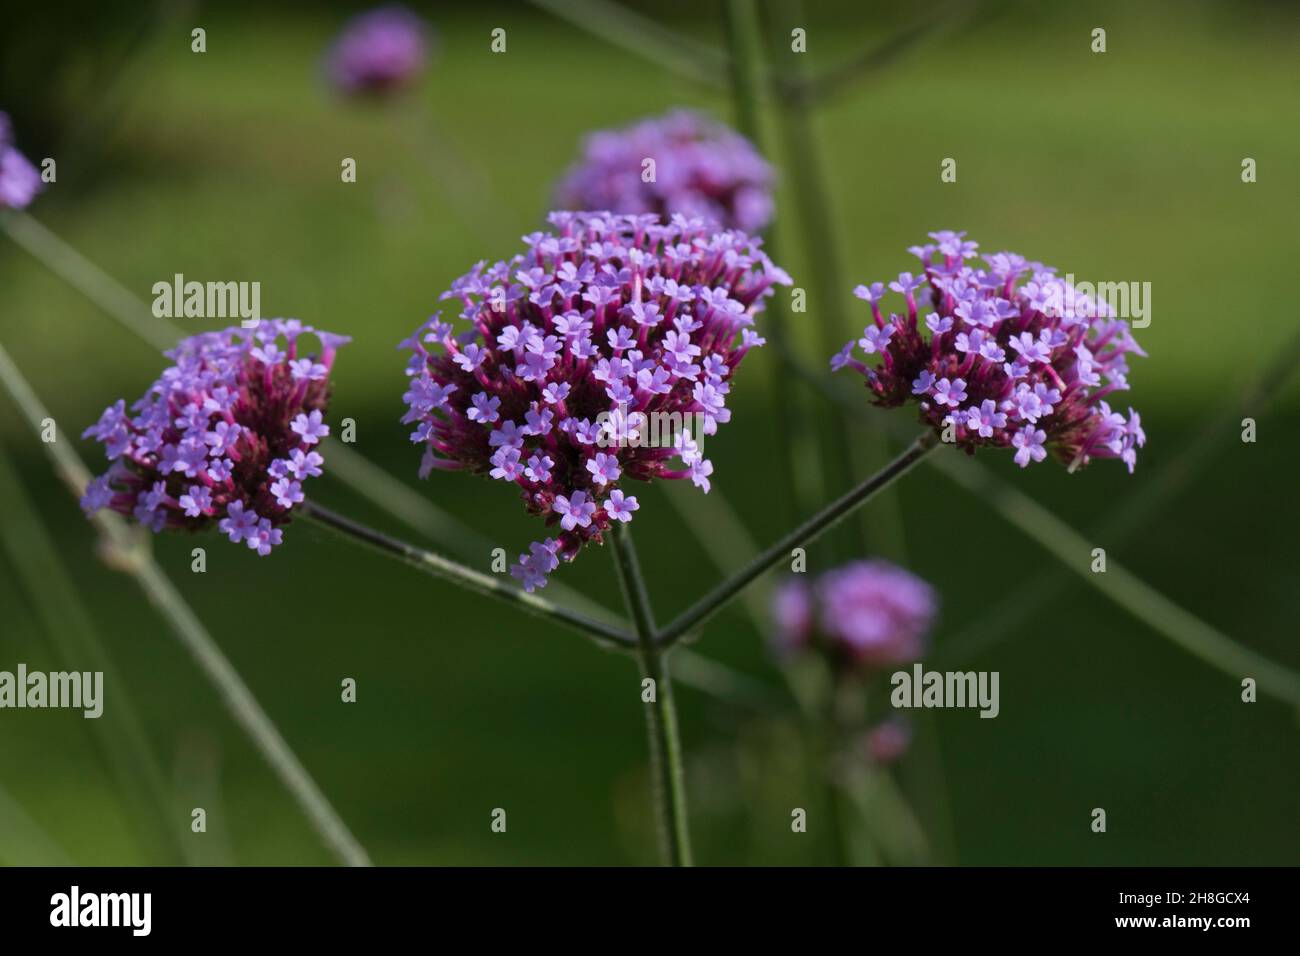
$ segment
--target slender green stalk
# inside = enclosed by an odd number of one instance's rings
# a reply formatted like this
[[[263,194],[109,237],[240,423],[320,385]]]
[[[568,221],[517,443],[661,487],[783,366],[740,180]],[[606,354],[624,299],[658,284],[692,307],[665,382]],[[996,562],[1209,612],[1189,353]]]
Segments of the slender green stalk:
[[[659,22],[608,0],[531,0],[536,6],[587,31],[605,42],[619,47],[687,80],[708,86],[721,87],[725,84],[726,57],[713,47],[666,28]]]
[[[716,481],[706,497],[683,481],[666,482],[663,496],[676,511],[719,573],[724,576],[743,564],[746,557],[759,549],[739,515],[722,494]],[[746,609],[757,634],[765,634],[768,624],[768,597],[760,587],[745,590],[743,598]]]
[[[817,474],[809,475],[800,465],[821,460],[815,451],[818,431],[830,432],[834,426],[823,421],[818,428],[795,428],[794,419],[818,421],[806,412],[808,396],[795,390],[788,376],[775,374],[771,390],[776,413],[773,417],[781,439],[778,446],[784,450],[782,473],[789,491],[786,518],[791,521],[815,508],[826,495],[826,476],[818,465]],[[739,129],[766,155],[769,151],[762,118],[764,104],[762,34],[756,0],[727,0],[725,5],[728,39],[732,56],[733,98]],[[820,726],[809,730],[809,740],[819,757],[814,760],[821,783],[828,785],[826,814],[836,863],[847,863],[851,850],[845,838],[849,830],[843,818],[845,807],[827,771],[834,749]],[[769,338],[779,351],[790,349],[782,298],[771,300],[768,319]],[[766,237],[769,255],[780,261],[775,244],[779,227],[789,220],[783,215]],[[833,452],[841,485],[848,483],[847,456],[840,451]],[[747,605],[753,591],[746,591]],[[760,621],[759,633],[767,631]]]
[[[1093,574],[1079,555],[1088,555],[1093,547],[1090,540],[1013,486],[997,478],[992,472],[972,460],[961,462],[935,458],[930,463],[951,480],[980,496],[981,501],[1061,560],[1065,567],[1079,575],[1113,602],[1150,626],[1156,633],[1233,677],[1269,673],[1269,682],[1260,681],[1259,689],[1293,703],[1300,703],[1300,674],[1260,655],[1197,618],[1109,558],[1107,574]],[[792,370],[818,385],[829,400],[867,412],[858,395],[844,393],[829,382],[821,382],[792,356],[786,356]]]
[[[671,866],[691,866],[692,862],[683,768],[683,759],[670,676],[664,649],[658,646],[652,610],[630,531],[625,524],[618,524],[612,536],[615,564],[629,614],[635,625],[642,678],[653,682],[653,698],[645,707],[660,845],[665,861]]]
[[[1090,538],[1106,542],[1112,548],[1123,544],[1142,532],[1147,522],[1172,501],[1192,481],[1203,473],[1205,466],[1220,451],[1225,435],[1236,433],[1242,415],[1262,416],[1288,385],[1300,364],[1300,332],[1292,335],[1232,403],[1228,404],[1197,438],[1130,495],[1107,511],[1107,519],[1088,533]],[[998,644],[1059,597],[1071,578],[1059,562],[1035,575],[1028,583],[1018,582],[987,614],[946,639],[932,654],[932,660],[959,663]]]
[[[823,497],[823,477],[815,447],[815,430],[798,427],[798,423],[807,420],[800,407],[806,398],[795,391],[789,378],[778,373],[771,377],[769,388],[775,430],[784,453],[781,457],[780,476],[787,493],[782,496],[785,520],[791,522],[799,515],[813,509]],[[754,0],[727,0],[725,8],[728,43],[731,54],[731,91],[738,128],[761,154],[767,155],[769,150],[763,115],[763,62],[761,34]],[[781,348],[788,348],[789,324],[785,290],[768,301],[763,317],[767,338]],[[779,221],[765,228],[763,238],[767,253],[776,262],[782,262]]]
[[[1009,485],[997,488],[985,475],[959,463],[944,463],[940,467],[949,477],[980,497],[1099,592],[1184,650],[1237,679],[1249,676],[1257,679],[1260,690],[1300,707],[1300,675],[1245,647],[1164,596],[1108,556],[1105,573],[1092,573],[1089,558],[1094,544],[1028,496]]]
[[[101,510],[91,518],[109,549],[114,565],[131,575],[218,692],[235,722],[244,730],[328,846],[343,863],[355,866],[370,865],[369,858],[219,647],[135,534],[118,515]],[[49,414],[5,351],[0,345],[0,379],[35,431]],[[74,495],[80,495],[92,476],[66,441],[43,443],[58,473]]]
[[[979,4],[970,0],[958,0],[933,9],[927,9],[918,20],[892,35],[884,42],[867,47],[843,62],[807,78],[782,77],[776,92],[797,106],[821,105],[854,84],[867,79],[892,65],[919,45],[926,38],[957,25],[969,18]]]
[[[420,570],[474,592],[505,602],[536,616],[554,621],[586,635],[602,645],[626,649],[637,646],[635,640],[622,629],[563,608],[546,599],[505,583],[493,576],[476,571],[443,556],[382,533],[334,512],[314,501],[306,500],[299,507],[299,513],[355,542],[359,542],[379,552],[398,559]]]
[[[843,342],[851,323],[845,308],[850,283],[846,282],[830,190],[813,113],[800,101],[780,99],[777,113],[787,160],[786,170],[801,232],[800,239],[812,285],[811,294],[821,321],[816,322],[819,355],[832,356]],[[819,417],[822,446],[826,451],[832,488],[848,487],[855,473],[880,467],[889,459],[889,445],[884,430],[852,428],[849,417],[841,412]],[[857,552],[867,548],[900,561],[904,559],[904,531],[900,505],[894,492],[882,496],[881,507],[862,515],[857,527]],[[770,29],[774,67],[795,87],[803,83],[805,55],[791,51],[788,29]],[[776,8],[784,14],[784,20],[796,25],[806,23],[799,0],[787,0]]]
[[[368,503],[434,542],[454,542],[460,555],[470,560],[487,561],[495,545],[483,535],[431,503],[426,495],[407,484],[353,449],[332,437],[327,437],[322,444],[321,452],[328,462],[328,475],[342,483]]]
[[[725,9],[728,43],[731,55],[732,92],[738,128],[761,151],[765,140],[761,122],[763,91],[761,39],[755,0],[726,0]]]
[[[332,806],[229,660],[156,562],[150,559],[140,562],[132,572],[151,604],[167,619],[175,634],[206,676],[218,690],[231,716],[250,738],[276,775],[291,793],[325,843],[341,861],[350,866],[371,866],[370,858]]]
[[[749,710],[756,714],[770,715],[789,706],[789,697],[778,688],[682,646],[677,646],[672,650],[673,679],[738,710]]]
[[[147,304],[31,216],[18,210],[0,211],[0,229],[34,258],[129,331],[159,350],[171,349],[184,334],[178,327],[164,319],[154,317]]]
[[[206,832],[203,839],[187,841],[186,849],[190,866],[231,867],[238,864],[229,828],[221,777],[220,745],[217,738],[207,730],[187,731],[177,742],[173,771],[174,787],[184,807],[203,807],[206,811]]]
[[[125,684],[74,580],[0,443],[0,500],[5,501],[5,516],[0,523],[0,553],[6,553],[19,583],[30,596],[35,616],[63,666],[71,670],[101,672],[107,703],[100,718],[82,723],[93,737],[110,776],[120,790],[123,809],[141,841],[146,862],[183,863],[179,808]]]
[[[793,548],[809,544],[906,473],[938,444],[937,435],[928,431],[919,436],[905,451],[882,469],[827,506],[753,559],[741,570],[715,588],[680,615],[659,633],[659,642],[665,646],[672,644],[718,612],[762,574],[789,558]]]

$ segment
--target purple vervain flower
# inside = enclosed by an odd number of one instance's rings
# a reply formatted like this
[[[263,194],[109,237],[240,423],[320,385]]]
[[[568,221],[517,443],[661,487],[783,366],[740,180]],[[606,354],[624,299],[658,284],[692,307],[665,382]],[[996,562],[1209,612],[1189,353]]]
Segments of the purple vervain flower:
[[[626,523],[632,519],[632,512],[639,510],[639,504],[635,496],[626,496],[623,491],[615,489],[604,503],[603,507],[611,519]]]
[[[431,42],[429,29],[425,21],[405,7],[390,5],[359,14],[346,23],[327,55],[326,68],[331,83],[344,94],[387,94],[407,85],[426,69]]]
[[[112,466],[89,484],[81,503],[88,514],[106,507],[134,518],[155,532],[167,529],[201,530],[215,525],[235,543],[242,542],[263,556],[279,543],[294,506],[304,500],[302,481],[321,474],[322,457],[313,447],[328,430],[321,417],[329,396],[328,378],[338,347],[350,340],[302,325],[298,320],[263,319],[254,330],[235,327],[188,337],[166,355],[174,362],[129,410],[122,399],[110,406],[82,436],[102,442]],[[323,368],[325,374],[301,375],[301,346],[306,335],[315,335],[321,343],[320,354],[309,358],[310,369]]]
[[[824,651],[836,665],[852,669],[885,667],[905,663],[920,658],[937,609],[937,596],[929,585],[906,570],[881,560],[860,560],[826,572],[807,584],[800,578],[790,578],[777,588],[773,603],[776,649],[784,654],[812,647]]]
[[[905,754],[912,740],[912,729],[910,723],[901,717],[895,716],[887,718],[874,726],[863,735],[862,745],[866,755],[872,763],[887,765],[896,762]]]
[[[467,329],[457,333],[436,314],[400,346],[411,351],[404,423],[416,426],[411,440],[424,447],[421,478],[435,470],[462,470],[515,484],[528,511],[559,527],[558,536],[536,544],[511,570],[529,591],[544,584],[561,559],[572,560],[587,540],[600,542],[613,521],[629,521],[638,504],[623,488],[627,480],[688,479],[707,492],[712,468],[698,443],[729,418],[726,400],[735,371],[749,349],[764,344],[752,327],[775,283],[790,284],[790,278],[766,258],[759,239],[679,215],[663,223],[656,215],[555,212],[549,217],[555,231],[525,236],[528,249],[507,262],[480,263],[441,297],[459,303]],[[456,360],[474,348],[472,364]]]
[[[876,404],[893,408],[913,399],[919,403],[921,420],[943,435],[950,428],[956,444],[969,454],[984,446],[1015,449],[1014,461],[1022,467],[1045,459],[1049,451],[1073,469],[1097,458],[1119,458],[1132,472],[1145,438],[1138,415],[1130,407],[1127,419],[1107,404],[1112,393],[1128,389],[1128,355],[1145,356],[1125,323],[1104,302],[1092,300],[1055,275],[1055,270],[1010,252],[985,256],[983,269],[967,262],[977,256],[977,243],[964,239],[965,233],[931,232],[932,243],[910,249],[922,261],[923,277],[904,273],[888,287],[905,298],[905,312],[885,315],[880,308],[884,285],[860,286],[854,292],[871,304],[873,324],[858,343],[869,359],[879,352],[880,363],[873,367],[855,357],[852,341],[831,360],[832,371],[851,366],[863,376]],[[923,333],[914,291],[927,284],[930,313],[923,317],[928,336]]]
[[[13,146],[11,127],[8,115],[0,111],[0,208],[25,209],[43,188],[40,174],[28,159]]]
[[[566,175],[557,189],[557,204],[567,209],[607,209],[626,214],[655,213],[665,220],[674,213],[713,219],[724,226],[755,233],[765,227],[772,217],[772,170],[746,138],[704,115],[680,109],[659,118],[650,118],[621,129],[597,131],[586,138],[581,159]],[[653,160],[653,180],[646,181],[651,172],[645,161]]]

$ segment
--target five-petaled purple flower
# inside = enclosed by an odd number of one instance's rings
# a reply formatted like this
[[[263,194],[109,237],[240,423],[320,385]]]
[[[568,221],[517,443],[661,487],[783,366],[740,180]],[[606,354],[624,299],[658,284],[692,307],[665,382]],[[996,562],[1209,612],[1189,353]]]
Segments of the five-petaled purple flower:
[[[983,446],[1016,448],[1014,459],[1022,468],[1053,453],[1073,469],[1095,458],[1120,458],[1132,472],[1145,437],[1138,414],[1130,407],[1128,417],[1112,410],[1107,401],[1114,392],[1128,390],[1128,354],[1146,355],[1132,338],[1129,326],[1106,303],[1088,298],[1056,275],[1053,269],[1008,252],[986,256],[984,269],[966,263],[976,256],[977,244],[964,238],[964,233],[934,232],[931,243],[910,249],[921,261],[925,273],[920,278],[904,272],[889,288],[905,297],[905,314],[883,314],[880,308],[884,285],[859,286],[855,293],[871,304],[872,323],[858,343],[869,356],[879,352],[881,363],[873,367],[854,357],[852,341],[830,361],[833,371],[850,365],[863,375],[876,403],[890,408],[914,399],[920,403],[921,420],[970,453]],[[913,290],[928,284],[929,295],[918,303]]]
[[[0,208],[24,209],[44,187],[40,174],[28,159],[12,145],[11,125],[7,114],[0,112]]]
[[[756,233],[769,223],[773,210],[771,169],[746,138],[706,116],[679,109],[660,118],[647,119],[621,129],[599,131],[587,136],[580,161],[568,172],[558,188],[557,204],[564,208],[596,210],[606,209],[629,214],[657,213],[665,220],[674,213],[710,218],[727,227]]]
[[[106,474],[92,480],[81,502],[88,514],[106,507],[134,518],[155,532],[167,529],[199,530],[215,525],[232,540],[264,555],[281,542],[282,529],[295,505],[303,501],[302,481],[321,474],[322,457],[312,448],[328,430],[321,417],[329,396],[328,376],[338,347],[349,339],[316,330],[295,320],[263,319],[254,330],[236,327],[189,337],[166,355],[175,362],[128,411],[123,399],[114,404],[83,434],[101,442],[112,465]],[[324,374],[301,375],[300,347],[306,335],[314,335],[321,343],[320,355],[312,357],[308,367],[324,369]]]
[[[425,69],[429,58],[430,34],[428,26],[419,16],[399,5],[391,5],[360,14],[348,21],[328,53],[326,67],[329,78],[335,87],[345,94],[385,94],[406,86]]]
[[[929,585],[906,570],[882,560],[859,560],[832,570],[807,583],[796,576],[785,581],[775,591],[772,609],[776,650],[783,655],[814,647],[828,654],[837,665],[853,669],[885,667],[910,662],[921,656],[937,610],[937,595]]]
[[[549,218],[556,231],[525,236],[528,249],[507,262],[480,263],[441,297],[458,302],[468,328],[457,332],[436,313],[400,346],[412,350],[404,422],[416,426],[411,440],[424,448],[421,477],[435,470],[464,470],[515,484],[528,511],[559,527],[559,536],[535,544],[511,570],[529,591],[542,586],[560,559],[572,560],[587,540],[599,541],[614,521],[629,521],[639,504],[619,487],[627,480],[688,479],[707,492],[713,467],[698,444],[730,416],[725,403],[734,372],[750,348],[764,344],[752,327],[774,283],[789,284],[790,278],[764,255],[760,240],[692,218],[556,212]]]

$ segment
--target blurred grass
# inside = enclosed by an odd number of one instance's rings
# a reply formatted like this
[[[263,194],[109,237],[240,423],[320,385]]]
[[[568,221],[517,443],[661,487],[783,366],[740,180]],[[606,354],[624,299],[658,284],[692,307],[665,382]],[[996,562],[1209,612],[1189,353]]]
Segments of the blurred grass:
[[[913,267],[904,249],[933,228],[964,228],[987,249],[1013,248],[1089,279],[1152,281],[1155,313],[1131,378],[1150,441],[1134,478],[1101,464],[1077,476],[984,459],[1078,528],[1096,527],[1108,506],[1173,457],[1297,325],[1289,301],[1300,145],[1295,14],[1281,6],[1176,4],[1014,5],[973,31],[946,34],[819,115],[850,285]],[[729,104],[537,12],[509,7],[438,15],[441,57],[410,111],[336,105],[318,83],[317,56],[338,22],[326,14],[204,9],[210,52],[189,54],[188,35],[149,49],[123,114],[94,154],[59,156],[59,182],[31,212],[142,297],[170,275],[260,280],[265,314],[287,314],[356,337],[339,361],[332,417],[357,419],[360,451],[413,482],[416,463],[397,421],[403,362],[394,345],[438,306],[435,296],[479,258],[509,255],[546,209],[549,188],[586,131],[687,102],[729,118]],[[378,863],[621,863],[653,858],[635,667],[297,524],[271,561],[211,539],[207,574],[189,575],[188,540],[158,540],[158,555]],[[955,712],[933,714],[961,863],[1290,863],[1300,847],[1293,793],[1300,771],[1294,715],[1273,702],[1241,705],[1236,684],[1172,649],[1085,589],[1072,585],[1050,612],[968,665],[1002,671],[1002,715],[994,722]],[[1116,558],[1203,617],[1280,661],[1297,667],[1293,489],[1300,410],[1294,386],[1247,446],[1228,434],[1210,468]],[[243,863],[329,862],[307,826],[127,583],[94,561],[90,529],[56,485],[8,402],[0,401],[0,431],[114,655],[160,753],[171,758],[198,732],[215,748],[234,859]],[[813,805],[779,722],[738,713],[682,689],[698,856],[704,862],[812,862],[817,851],[788,832],[789,806]],[[159,358],[11,245],[0,246],[0,337],[72,435],[119,394],[135,398],[159,370]],[[29,817],[81,863],[139,862],[118,797],[69,713],[0,717],[0,780]],[[938,476],[916,473],[900,489],[913,568],[939,585],[952,631],[1029,577],[1044,561],[1034,546]],[[776,466],[763,393],[778,363],[756,353],[737,382],[734,418],[711,451],[730,501],[760,545],[781,533],[765,473]],[[718,577],[658,490],[649,490],[637,535],[659,615],[668,620]],[[508,491],[458,476],[436,476],[420,489],[512,552],[533,532]],[[495,190],[505,218],[465,223],[431,172],[445,160],[419,154],[421,109]],[[808,69],[824,69],[907,20],[900,7],[882,15],[811,11]],[[0,561],[0,667],[39,660],[36,622],[10,557]],[[772,675],[757,639],[738,610],[708,630],[701,649],[750,673]],[[562,579],[613,605],[618,595],[608,556],[593,548]],[[821,308],[815,300],[791,328],[811,362]],[[326,476],[323,500],[393,529]],[[699,38],[720,44],[720,12],[680,23]],[[1107,806],[1111,832],[1099,838],[1086,829],[1091,807]],[[489,29],[508,27],[509,54],[488,53]],[[1106,26],[1109,53],[1088,53],[1088,32]],[[338,181],[342,156],[358,159],[359,183]],[[1259,160],[1259,183],[1240,183],[1241,157]],[[938,162],[958,159],[958,183],[939,184]],[[338,702],[342,677],[358,679],[358,703]],[[789,270],[801,281],[808,263],[787,241]],[[508,810],[508,834],[490,834],[489,813]]]

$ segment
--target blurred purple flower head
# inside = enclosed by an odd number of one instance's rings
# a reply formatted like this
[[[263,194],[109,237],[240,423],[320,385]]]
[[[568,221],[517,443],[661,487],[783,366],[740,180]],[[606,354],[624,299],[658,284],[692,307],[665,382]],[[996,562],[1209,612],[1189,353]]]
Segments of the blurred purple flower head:
[[[839,665],[855,668],[874,668],[910,662],[923,655],[925,640],[937,611],[937,595],[927,583],[901,568],[881,560],[859,560],[824,573],[808,584],[799,578],[788,579],[774,592],[773,611],[776,650],[783,655],[810,648],[822,649]]]
[[[912,737],[911,724],[901,717],[890,717],[871,728],[864,736],[863,747],[870,761],[877,764],[892,764],[903,756],[910,745]]]
[[[913,399],[919,403],[921,420],[942,434],[948,426],[957,444],[968,453],[985,446],[1015,449],[1014,460],[1022,467],[1045,458],[1049,450],[1073,469],[1095,458],[1120,458],[1132,473],[1138,448],[1146,443],[1139,416],[1131,407],[1127,418],[1107,403],[1114,392],[1128,390],[1128,355],[1146,355],[1132,337],[1128,323],[1116,317],[1108,304],[1083,295],[1048,267],[1008,251],[984,257],[985,269],[966,264],[976,256],[977,243],[965,239],[965,233],[934,232],[930,244],[909,249],[921,260],[923,275],[901,274],[888,288],[904,297],[905,314],[884,314],[879,303],[886,293],[884,283],[856,287],[855,294],[870,304],[873,319],[857,342],[850,342],[830,361],[833,371],[850,365],[864,376],[876,404],[892,408]],[[881,363],[873,368],[854,356],[855,343],[870,358],[878,354]],[[917,289],[929,293],[918,301]]]
[[[82,434],[101,442],[112,465],[107,473],[90,481],[81,504],[88,514],[106,507],[131,517],[155,532],[170,529],[200,530],[215,525],[235,543],[242,542],[263,556],[278,544],[294,505],[304,500],[303,486],[307,478],[322,475],[318,443],[330,430],[321,419],[329,396],[329,376],[337,348],[350,339],[306,327],[296,320],[262,319],[254,330],[235,327],[188,337],[166,355],[175,362],[128,411],[122,399],[105,410],[98,422]],[[322,345],[318,355],[307,355],[300,347],[304,335],[314,334]]]
[[[424,70],[429,59],[430,30],[423,20],[405,7],[394,5],[383,7],[355,16],[344,26],[327,56],[327,72],[334,87],[347,94],[385,94],[405,86]]]
[[[528,591],[543,586],[560,559],[571,560],[588,540],[599,541],[613,521],[629,521],[640,505],[625,489],[626,480],[689,479],[707,493],[712,468],[698,444],[731,417],[725,403],[735,371],[749,349],[765,342],[751,327],[774,283],[790,284],[790,278],[762,253],[761,240],[680,215],[662,223],[656,215],[554,212],[548,217],[555,231],[525,236],[526,251],[505,262],[480,262],[441,296],[460,303],[467,328],[458,332],[436,313],[399,347],[412,350],[404,423],[417,425],[410,439],[424,448],[420,477],[435,469],[468,471],[515,485],[528,512],[543,517],[559,534],[533,545],[511,570]]]
[[[675,213],[714,219],[724,226],[750,232],[759,231],[772,219],[772,170],[745,137],[703,115],[680,109],[661,118],[647,119],[622,129],[598,131],[586,137],[582,157],[559,184],[557,204],[565,209],[609,209],[619,213],[637,214],[654,213],[665,219]],[[646,182],[645,160],[654,160],[654,181]]]
[[[0,112],[0,208],[24,209],[44,187],[39,172],[13,145],[11,125],[7,114]]]

